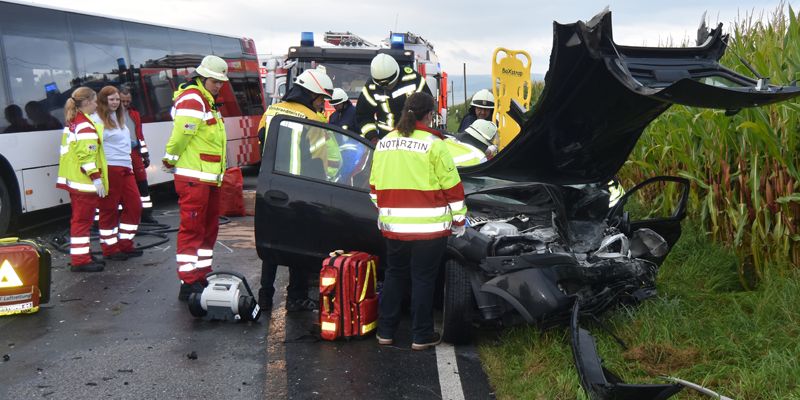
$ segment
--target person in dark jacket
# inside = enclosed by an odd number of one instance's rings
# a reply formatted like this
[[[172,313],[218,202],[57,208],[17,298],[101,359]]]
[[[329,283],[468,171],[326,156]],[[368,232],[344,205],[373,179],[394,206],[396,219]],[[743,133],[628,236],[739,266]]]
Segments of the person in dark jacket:
[[[349,100],[347,93],[343,89],[335,88],[330,102],[329,100],[330,105],[334,107],[335,111],[330,116],[328,121],[329,123],[340,127],[346,130],[356,131],[356,123],[355,119],[356,113],[356,109]]]
[[[376,143],[380,139],[393,130],[407,98],[413,94],[421,92],[431,95],[431,91],[427,86],[424,76],[416,72],[413,68],[406,66],[401,69],[396,60],[388,54],[381,53],[374,57],[370,67],[372,82],[367,83],[364,87],[356,105],[356,114],[357,130],[367,139]]]
[[[487,89],[482,89],[473,95],[468,113],[461,121],[458,130],[460,132],[464,132],[471,124],[477,120],[484,120],[491,121],[495,103],[494,95]]]

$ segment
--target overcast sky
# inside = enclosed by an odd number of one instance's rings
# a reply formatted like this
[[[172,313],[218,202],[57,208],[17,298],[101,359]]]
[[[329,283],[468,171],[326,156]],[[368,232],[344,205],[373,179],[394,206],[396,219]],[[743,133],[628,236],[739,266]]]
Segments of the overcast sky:
[[[351,31],[376,44],[387,37],[390,30],[401,32],[409,31],[420,35],[432,43],[444,69],[452,75],[461,75],[462,63],[467,63],[467,74],[489,74],[491,70],[491,55],[496,47],[526,50],[533,56],[532,71],[539,74],[546,71],[552,44],[552,22],[569,23],[590,18],[608,5],[613,15],[615,42],[623,44],[656,46],[671,39],[677,45],[687,37],[693,39],[704,11],[711,26],[718,21],[730,28],[731,22],[751,13],[767,17],[777,10],[781,2],[777,0],[685,0],[653,1],[634,0],[576,1],[507,0],[482,2],[469,0],[453,1],[409,0],[396,1],[342,0],[323,1],[315,0],[264,1],[254,0],[76,0],[68,2],[61,0],[36,0],[31,3],[190,29],[253,38],[260,53],[285,54],[288,46],[299,45],[300,31],[313,31],[317,36],[317,43],[322,43],[321,34],[326,31]],[[800,0],[784,2],[786,10],[790,4],[796,10]]]

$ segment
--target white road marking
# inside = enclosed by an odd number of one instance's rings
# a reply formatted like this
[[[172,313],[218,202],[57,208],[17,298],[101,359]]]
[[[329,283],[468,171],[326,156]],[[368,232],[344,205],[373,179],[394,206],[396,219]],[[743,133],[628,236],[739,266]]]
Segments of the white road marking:
[[[441,343],[435,347],[436,351],[437,364],[439,380],[441,394],[443,400],[465,400],[459,372],[455,351],[455,347],[449,344]]]
[[[232,249],[221,242],[219,241],[216,242],[225,248],[231,253],[235,252]]]

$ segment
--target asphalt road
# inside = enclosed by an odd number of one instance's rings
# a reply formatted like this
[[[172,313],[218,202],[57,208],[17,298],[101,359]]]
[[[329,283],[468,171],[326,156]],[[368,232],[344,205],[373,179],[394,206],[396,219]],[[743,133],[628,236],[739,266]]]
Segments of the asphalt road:
[[[177,300],[179,284],[175,272],[175,233],[169,233],[167,242],[146,250],[143,257],[109,263],[102,273],[74,273],[67,270],[68,257],[53,250],[51,301],[36,314],[0,317],[0,399],[56,398],[61,399],[189,399],[326,399],[330,398],[377,399],[485,399],[494,397],[473,346],[439,346],[434,350],[411,352],[408,320],[402,324],[395,346],[379,347],[372,336],[363,340],[328,342],[319,340],[317,313],[286,313],[283,306],[288,275],[286,267],[279,271],[274,311],[255,322],[219,322],[192,318],[185,303]],[[254,291],[259,287],[260,263],[255,251],[252,216],[233,217],[221,227],[214,255],[214,271],[229,269],[244,274]],[[67,233],[68,223],[63,210],[26,220],[27,225],[44,224],[24,232],[21,236],[51,239]],[[155,191],[156,219],[172,227],[178,227],[177,199],[168,187]],[[139,246],[155,243],[160,238],[141,234],[136,240]],[[245,188],[255,188],[255,171],[250,170],[245,178]]]

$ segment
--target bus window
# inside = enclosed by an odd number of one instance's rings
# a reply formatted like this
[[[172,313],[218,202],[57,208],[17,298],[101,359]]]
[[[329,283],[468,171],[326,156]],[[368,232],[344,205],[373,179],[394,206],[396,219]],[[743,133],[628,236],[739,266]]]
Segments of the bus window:
[[[77,14],[69,14],[68,18],[73,29],[73,39],[75,52],[77,75],[82,84],[97,90],[110,83],[122,83],[128,80],[124,74],[126,72],[128,56],[125,47],[125,39],[120,21],[97,17]]]
[[[129,22],[123,22],[123,26],[125,31],[131,58],[130,67],[140,68],[149,62],[162,59],[172,54],[170,43],[165,39],[169,38],[169,32],[168,28],[160,27]]]
[[[237,39],[212,35],[212,48],[213,54],[223,58],[234,58],[238,59],[242,58],[243,51],[239,40]]]
[[[169,29],[170,40],[174,54],[191,54],[203,56],[211,53],[211,42],[210,35],[202,33],[191,32],[178,29]]]
[[[57,129],[54,120],[63,122],[63,105],[66,98],[62,91],[69,93],[74,77],[73,63],[65,33],[67,27],[65,13],[57,11],[49,10],[43,13],[32,7],[9,4],[0,17],[0,24],[3,28],[2,38],[5,51],[5,72],[7,76],[8,90],[15,104],[26,111],[26,117],[37,129]],[[28,111],[34,115],[27,115]]]

